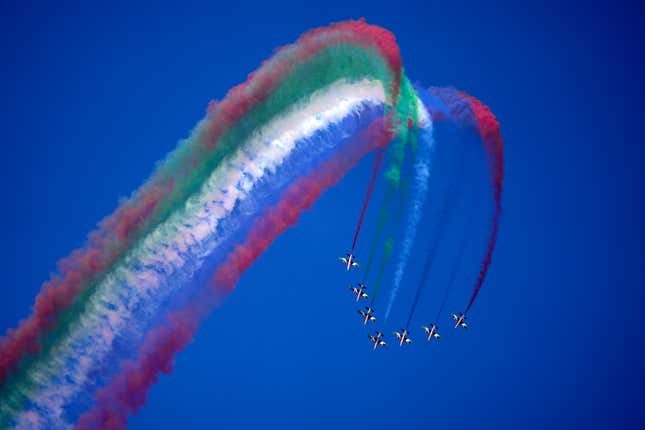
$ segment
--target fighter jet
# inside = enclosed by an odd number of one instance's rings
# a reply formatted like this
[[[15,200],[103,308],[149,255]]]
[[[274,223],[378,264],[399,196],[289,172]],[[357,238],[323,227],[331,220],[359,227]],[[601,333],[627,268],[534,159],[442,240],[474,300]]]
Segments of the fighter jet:
[[[358,268],[359,264],[355,261],[355,257],[352,253],[348,253],[347,252],[346,257],[339,257],[339,261],[345,264],[346,266],[347,271],[348,271],[353,267]]]
[[[431,324],[431,327],[423,326],[422,325],[422,329],[428,334],[428,336],[427,340],[429,341],[433,339],[433,338],[439,340],[441,336],[440,336],[438,332],[438,328],[435,324]]]
[[[462,327],[467,330],[468,326],[465,321],[466,317],[465,313],[461,313],[458,317],[455,313],[451,314],[452,319],[456,322],[454,328]]]
[[[407,336],[409,332],[408,331],[407,329],[402,329],[401,333],[397,332],[394,332],[395,336],[400,340],[400,346],[403,346],[404,343],[411,344],[412,340]]]
[[[358,313],[363,317],[364,321],[364,325],[367,325],[368,322],[376,322],[377,318],[372,315],[374,311],[372,308],[368,307],[364,308],[366,309],[365,311],[359,310]]]
[[[360,283],[358,283],[358,288],[354,287],[350,287],[350,289],[356,296],[356,302],[357,302],[361,299],[359,298],[363,298],[367,299],[368,298],[368,294],[364,292],[365,288],[366,288],[364,284]]]
[[[375,350],[380,346],[386,347],[387,346],[386,341],[382,340],[383,336],[382,332],[376,331],[375,336],[373,336],[368,334],[368,338],[373,342],[374,346],[373,345],[373,350]]]

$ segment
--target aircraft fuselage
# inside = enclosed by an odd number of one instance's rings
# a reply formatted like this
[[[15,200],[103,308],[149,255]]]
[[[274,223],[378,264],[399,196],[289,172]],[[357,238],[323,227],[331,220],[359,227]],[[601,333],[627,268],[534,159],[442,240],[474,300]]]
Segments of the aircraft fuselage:
[[[346,268],[348,272],[349,271],[351,267],[353,261],[353,257],[354,258],[352,254],[349,254],[347,258],[347,264]]]
[[[461,314],[456,321],[455,328],[457,328],[463,325],[464,319],[465,319],[465,315]]]
[[[403,344],[407,338],[407,330],[404,330],[401,335],[400,341],[400,345],[402,348]]]
[[[364,286],[361,286],[355,290],[356,296],[356,302],[358,302],[362,296],[364,290]]]

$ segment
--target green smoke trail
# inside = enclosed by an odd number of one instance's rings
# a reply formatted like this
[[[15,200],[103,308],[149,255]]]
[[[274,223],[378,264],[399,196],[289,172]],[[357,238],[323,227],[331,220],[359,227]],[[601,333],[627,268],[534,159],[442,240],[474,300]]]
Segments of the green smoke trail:
[[[391,162],[385,174],[388,184],[388,188],[379,213],[379,217],[363,278],[366,282],[386,228],[391,223],[394,231],[398,225],[407,194],[406,183],[401,178],[401,170],[408,150],[412,153],[413,161],[417,146],[417,132],[419,124],[418,111],[418,99],[414,89],[405,75],[403,75],[398,103],[395,108],[393,126],[397,137],[391,145]],[[384,272],[394,247],[394,232],[391,232],[383,246],[383,253],[380,260],[371,303],[374,304],[380,288]],[[397,193],[401,199],[393,218],[390,213],[392,200]]]
[[[394,133],[397,137],[390,146],[390,154],[391,160],[385,175],[388,182],[388,187],[379,212],[379,216],[363,277],[366,282],[373,265],[377,252],[380,247],[384,232],[391,219],[390,212],[391,201],[397,193],[401,193],[401,168],[405,160],[405,155],[409,147],[414,154],[417,145],[416,132],[418,125],[418,97],[407,77],[403,74],[399,91],[399,98],[395,107],[393,123]],[[382,258],[379,271],[381,273],[385,264]]]
[[[382,203],[375,232],[373,237],[368,260],[365,266],[363,277],[363,283],[365,283],[369,275],[372,266],[384,232],[385,232],[385,228],[388,224],[389,216],[389,208],[395,191],[389,187],[388,189]]]
[[[416,147],[416,139],[414,131],[418,126],[418,98],[414,89],[405,75],[403,75],[400,88],[399,98],[395,107],[393,125],[395,133],[394,134],[398,137],[391,146],[391,151],[392,161],[385,175],[393,189],[399,189],[401,178],[401,168],[405,159],[405,155],[408,144],[414,150]]]
[[[377,276],[375,284],[375,288],[372,297],[371,304],[373,305],[382,282],[382,278],[394,248],[395,242],[394,237],[403,213],[404,203],[406,201],[408,194],[408,182],[403,180],[399,192],[399,203],[396,207],[394,214],[391,220],[391,230],[383,246],[383,253],[379,262]],[[374,248],[378,249],[379,243],[375,243]]]
[[[371,304],[373,305],[375,301],[379,291],[387,261],[388,261],[392,253],[394,246],[394,240],[391,235],[385,242],[383,248],[383,252],[382,257],[380,263],[374,290],[372,297]]]

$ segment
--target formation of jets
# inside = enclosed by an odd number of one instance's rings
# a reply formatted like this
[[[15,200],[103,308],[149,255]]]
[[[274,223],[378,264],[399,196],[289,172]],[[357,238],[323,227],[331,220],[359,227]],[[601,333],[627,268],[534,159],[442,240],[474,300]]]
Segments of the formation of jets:
[[[361,298],[368,300],[369,296],[366,291],[366,286],[359,282],[356,287],[350,285],[350,289],[356,298],[355,302],[359,302]],[[376,322],[377,318],[374,316],[375,310],[367,305],[364,310],[357,311],[361,317],[364,325],[366,325],[370,322]],[[438,340],[441,338],[436,324],[433,323],[428,326],[421,326],[427,336],[427,341]],[[352,268],[358,268],[359,264],[356,260],[356,256],[351,253],[347,253],[345,257],[339,257],[339,261],[342,262],[348,272]],[[394,334],[398,341],[400,348],[405,344],[412,344],[408,328],[402,328],[401,331],[395,331]],[[376,331],[374,335],[368,334],[368,338],[373,344],[373,350],[377,350],[379,346],[386,347],[387,343],[385,342],[383,333]],[[463,312],[458,315],[453,313],[451,316],[455,323],[454,327],[467,329],[469,325],[465,322],[466,316]]]

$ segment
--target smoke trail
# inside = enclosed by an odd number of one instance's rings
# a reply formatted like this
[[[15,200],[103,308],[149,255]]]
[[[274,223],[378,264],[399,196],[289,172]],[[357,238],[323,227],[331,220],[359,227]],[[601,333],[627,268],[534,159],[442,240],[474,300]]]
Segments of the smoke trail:
[[[415,135],[416,131],[410,132],[410,130],[416,130],[419,123],[419,111],[418,98],[415,90],[405,75],[401,76],[401,84],[397,94],[398,98],[394,110],[394,116],[392,124],[395,133],[398,137],[397,141],[392,146],[392,156],[393,160],[388,169],[386,177],[390,182],[391,187],[398,189],[400,182],[400,171],[405,157],[406,147],[410,144],[414,147],[416,146]],[[384,149],[377,154],[375,159],[369,183],[355,231],[352,246],[352,252],[354,251],[363,221],[365,213],[373,191],[378,173],[382,164],[385,150]],[[427,113],[424,118],[427,119]]]
[[[342,176],[357,160],[364,150],[365,143],[356,146],[353,153],[344,154],[342,158],[346,158],[343,162],[336,160],[325,166],[317,184],[301,181],[300,187],[294,186],[283,198],[287,199],[286,207],[291,208],[295,205],[299,210],[292,210],[280,212],[283,216],[288,216],[287,220],[281,220],[273,213],[269,213],[264,218],[249,235],[251,243],[258,244],[254,247],[244,246],[239,246],[229,255],[228,262],[215,273],[215,284],[226,291],[231,290],[243,271],[247,269],[250,265],[270,243],[270,241],[261,239],[262,236],[274,238],[288,227],[296,222],[301,210],[310,208],[313,202],[324,190],[338,181]],[[372,142],[370,147],[379,148],[384,146],[391,140],[392,134],[388,127],[383,127],[381,121],[377,121],[359,138],[359,142]]]
[[[471,199],[467,202],[470,203],[470,208],[464,207],[468,214],[465,219],[464,226],[455,257],[453,261],[451,270],[448,278],[443,296],[434,321],[438,322],[441,316],[451,292],[455,284],[463,262],[464,253],[467,245],[471,237],[474,225],[473,222],[475,211],[474,199]],[[467,189],[474,189],[473,184],[470,180]],[[466,203],[466,199],[462,199],[462,203]]]
[[[163,326],[149,333],[143,345],[138,362],[125,362],[122,371],[108,386],[100,390],[94,407],[80,418],[75,430],[87,430],[99,428],[120,429],[125,427],[128,415],[137,411],[145,402],[147,390],[156,382],[159,373],[170,373],[174,355],[186,346],[194,334],[201,320],[231,291],[242,274],[272,242],[284,230],[297,222],[301,212],[310,208],[316,200],[325,190],[339,181],[342,177],[366,152],[386,145],[391,138],[391,133],[383,128],[382,120],[378,120],[352,144],[349,153],[326,162],[321,168],[290,186],[283,194],[279,204],[267,209],[263,217],[255,222],[242,245],[237,246],[215,273],[213,288],[203,290],[201,296],[181,310],[174,312]]]
[[[463,191],[461,181],[463,178],[464,167],[467,158],[461,147],[457,147],[456,150],[462,152],[459,156],[459,167],[455,173],[456,173],[451,185],[445,192],[439,216],[432,235],[432,248],[428,251],[421,275],[405,327],[408,327],[414,315],[417,306],[423,291],[428,282],[428,277],[433,265],[446,228],[448,218],[454,207],[460,199]],[[462,146],[460,142],[454,142],[455,145]]]
[[[375,284],[375,288],[372,293],[371,304],[373,306],[375,302],[379,292],[386,265],[393,251],[394,243],[394,239],[390,236],[386,241],[383,248],[383,253],[380,264]]]
[[[356,226],[351,249],[352,254],[354,252],[357,240],[360,233],[366,210],[372,195],[378,174],[382,164],[385,152],[385,147],[378,149],[375,157],[370,178],[361,210]]]
[[[447,219],[457,197],[453,197],[452,191],[448,191],[444,199],[441,211],[432,236],[433,237],[431,249],[427,253],[419,283],[413,300],[405,327],[408,328],[414,314],[421,295],[427,282],[427,279],[434,262],[445,231]]]
[[[485,251],[480,266],[480,271],[473,287],[473,291],[465,311],[470,310],[482,286],[489,268],[492,261],[492,256],[497,240],[502,209],[501,200],[503,177],[503,144],[499,124],[492,112],[476,98],[452,88],[429,88],[430,93],[445,103],[455,123],[463,127],[474,127],[478,132],[487,155],[490,171],[492,187],[492,194],[494,207],[490,230]]]
[[[389,201],[392,194],[391,190],[389,190],[385,197],[380,211],[376,228],[370,249],[369,257],[365,266],[363,277],[363,284],[367,281],[376,253],[386,226],[388,222],[388,212],[387,207],[389,207]]]
[[[108,430],[124,429],[127,424],[127,416],[138,411],[146,402],[148,389],[157,382],[159,373],[171,374],[174,356],[177,352],[183,350],[192,339],[199,325],[199,321],[203,316],[207,301],[203,300],[191,303],[190,309],[173,313],[169,315],[165,324],[149,333],[141,349],[140,358],[137,362],[130,361],[123,363],[121,373],[113,379],[110,385],[100,390],[97,396],[95,405],[91,411],[82,415],[74,428],[78,430],[84,429],[91,430],[103,429]]]
[[[389,316],[394,301],[398,293],[416,235],[418,224],[421,218],[422,210],[427,196],[430,173],[430,164],[429,159],[434,146],[432,135],[432,125],[430,124],[420,131],[420,138],[421,144],[418,150],[419,155],[414,167],[414,181],[413,196],[411,204],[410,211],[406,224],[402,246],[394,276],[393,285],[385,315],[386,321]]]
[[[383,246],[383,252],[379,263],[377,275],[375,283],[374,282],[375,287],[372,293],[371,304],[373,307],[380,289],[387,264],[393,252],[395,243],[394,236],[399,221],[404,209],[407,196],[407,188],[404,181],[400,189],[400,203],[395,210],[393,219],[392,220],[392,230],[388,236]],[[390,187],[388,196],[393,196],[395,190]],[[375,252],[378,244],[380,244],[380,238],[379,241],[373,241],[375,242],[373,246]],[[381,230],[385,231],[385,224]]]
[[[152,306],[167,296],[172,289],[185,285],[205,257],[211,255],[222,242],[218,238],[224,233],[235,229],[218,223],[224,216],[239,222],[240,213],[230,216],[232,211],[243,199],[248,201],[253,183],[265,183],[264,187],[273,186],[281,182],[273,173],[287,156],[295,154],[302,159],[319,156],[320,151],[333,149],[334,145],[319,139],[327,137],[333,142],[336,136],[351,135],[363,121],[382,115],[383,91],[378,83],[367,81],[352,84],[338,83],[319,93],[305,104],[296,104],[288,115],[284,115],[258,131],[256,138],[246,143],[241,151],[226,164],[229,173],[213,172],[214,183],[207,182],[202,195],[188,201],[181,212],[143,242],[140,251],[134,250],[129,254],[130,265],[112,274],[111,279],[120,281],[124,286],[112,282],[98,288],[91,302],[91,309],[71,319],[74,323],[73,330],[56,344],[70,345],[64,352],[59,350],[29,374],[29,378],[41,381],[55,377],[58,382],[47,385],[54,388],[50,396],[46,390],[27,395],[40,410],[58,410],[67,399],[82,387],[91,366],[102,361],[112,348],[112,338],[128,325],[140,303],[146,306],[146,312],[153,312]],[[343,119],[332,135],[324,134],[308,144],[306,139],[319,127],[323,129]],[[282,169],[291,180],[304,169],[292,163]],[[183,279],[175,278],[172,271],[186,273]],[[343,144],[343,150],[335,152],[341,157],[346,148]],[[145,320],[150,317],[138,314],[138,319]],[[302,148],[293,150],[297,142]],[[145,275],[139,268],[146,268]]]
[[[501,214],[501,199],[503,176],[503,144],[499,124],[497,120],[488,107],[484,105],[478,100],[471,96],[464,95],[470,102],[476,118],[477,124],[477,128],[482,139],[488,155],[488,159],[491,169],[491,177],[493,190],[494,210],[489,237],[483,259],[481,263],[480,271],[474,286],[473,291],[465,311],[468,312],[471,308],[482,286],[489,268],[492,261],[492,256],[496,243],[499,229],[499,225]]]
[[[388,90],[392,103],[396,100],[401,78],[401,60],[394,36],[387,30],[361,22],[344,22],[307,32],[294,44],[281,49],[244,83],[230,90],[224,101],[210,103],[207,118],[197,126],[190,137],[160,165],[150,179],[109,217],[101,222],[98,229],[89,235],[87,246],[58,263],[59,273],[44,285],[34,304],[33,312],[28,319],[21,321],[16,330],[8,330],[6,337],[0,340],[0,383],[6,380],[9,374],[26,355],[39,353],[42,339],[58,324],[61,313],[74,303],[79,294],[100,281],[103,274],[122,257],[128,249],[170,216],[179,204],[196,191],[206,176],[256,127],[263,124],[299,97],[303,97],[343,76],[358,78],[371,68]],[[350,56],[352,61],[329,62],[330,56]],[[314,66],[325,70],[312,71]],[[352,51],[351,46],[361,48]],[[378,66],[384,60],[385,66]],[[308,77],[302,80],[303,73]]]
[[[438,322],[441,315],[449,297],[450,292],[451,292],[456,280],[458,272],[461,267],[463,257],[468,239],[467,229],[465,227],[459,246],[448,280],[441,303],[440,304],[436,317],[434,321]],[[471,223],[467,222],[466,225],[467,226]]]

